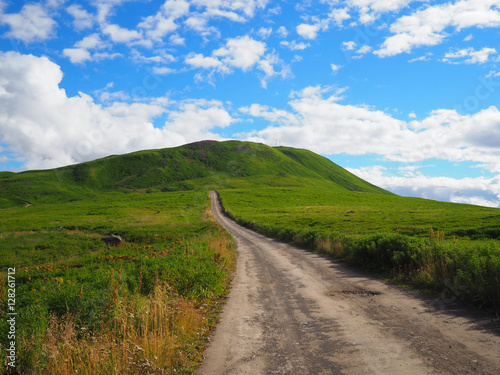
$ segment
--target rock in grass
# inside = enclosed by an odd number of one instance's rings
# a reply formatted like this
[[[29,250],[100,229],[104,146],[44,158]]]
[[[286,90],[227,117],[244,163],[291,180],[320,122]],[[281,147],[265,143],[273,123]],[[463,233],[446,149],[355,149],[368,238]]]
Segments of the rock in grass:
[[[115,246],[120,245],[123,241],[123,239],[118,235],[110,234],[112,235],[105,235],[101,240],[105,242],[108,245]]]

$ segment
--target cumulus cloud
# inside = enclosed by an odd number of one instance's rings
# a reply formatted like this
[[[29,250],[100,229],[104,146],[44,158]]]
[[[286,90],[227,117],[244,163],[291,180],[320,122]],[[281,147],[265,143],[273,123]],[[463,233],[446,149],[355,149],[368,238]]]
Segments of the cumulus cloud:
[[[280,26],[277,30],[277,32],[281,38],[286,38],[288,35],[288,31],[285,26]]]
[[[93,98],[84,93],[70,97],[59,86],[63,76],[60,67],[45,57],[39,57],[12,52],[0,53],[0,137],[10,152],[15,154],[25,162],[24,166],[29,169],[48,168],[90,160],[111,154],[124,153],[144,149],[168,147],[206,138],[216,139],[221,138],[210,131],[216,127],[226,127],[235,121],[220,102],[200,100],[186,100],[179,102],[174,102],[164,98],[159,98],[132,103],[117,101],[118,96],[114,96],[112,104],[105,106],[94,102]],[[152,122],[160,115],[166,116],[167,120],[163,126],[155,127]],[[121,99],[126,99],[126,94],[121,92]]]
[[[273,29],[271,28],[267,28],[261,27],[257,32],[257,33],[261,38],[265,39],[269,38],[273,31]]]
[[[192,0],[193,5],[196,6],[205,8],[205,12],[208,17],[224,17],[233,20],[238,20],[242,21],[253,17],[258,9],[264,9],[267,5],[269,1],[267,0],[247,0],[243,1],[239,0]]]
[[[128,43],[138,41],[142,39],[141,33],[136,30],[127,29],[115,24],[111,24],[104,26],[102,30],[105,35],[108,35],[113,42],[122,43]]]
[[[73,64],[79,64],[83,63],[87,61],[98,61],[106,59],[113,59],[122,55],[119,53],[97,52],[100,50],[111,47],[110,45],[102,40],[98,34],[94,33],[85,37],[80,41],[76,43],[73,48],[67,48],[63,49],[63,55],[69,58]]]
[[[367,45],[363,45],[362,47],[358,49],[355,53],[359,55],[364,55],[370,52],[372,48],[371,47]]]
[[[489,178],[482,177],[472,178],[429,177],[419,173],[402,173],[402,175],[397,176],[389,174],[386,167],[375,165],[375,166],[356,168],[347,168],[350,172],[367,181],[400,195],[418,197],[429,199],[494,207],[500,207],[500,176]]]
[[[281,41],[280,44],[282,46],[293,51],[298,50],[303,50],[311,46],[310,45],[309,43],[298,42],[294,41],[290,42],[286,41]]]
[[[311,144],[303,145],[322,153],[330,153],[332,149],[337,153],[358,154],[376,153],[389,160],[404,162],[412,162],[434,158],[459,162],[464,161],[482,162],[491,172],[500,173],[500,111],[494,106],[471,115],[462,115],[453,110],[436,110],[423,120],[406,122],[396,119],[381,111],[372,110],[363,106],[341,105],[339,91],[333,95],[326,97],[327,89],[319,87],[308,87],[288,103],[292,108],[292,114],[298,118],[299,126],[306,139],[313,137]],[[300,141],[287,134],[288,127],[270,127],[254,134],[266,138],[268,132],[283,132],[281,139],[289,139],[293,145]],[[292,129],[295,135],[297,129]],[[290,128],[297,127],[292,124]]]
[[[496,54],[497,52],[495,48],[491,48],[485,47],[477,51],[471,47],[454,51],[450,50],[441,61],[456,64],[460,63],[473,64],[481,64],[486,63],[490,59],[490,55]]]
[[[342,66],[334,64],[331,64],[330,66],[333,72],[337,72]]]
[[[262,86],[266,87],[268,79],[278,75],[285,77],[289,75],[289,70],[274,52],[268,52],[266,43],[253,39],[247,35],[241,37],[231,38],[227,40],[224,46],[213,51],[211,56],[204,56],[203,54],[191,53],[186,57],[185,62],[192,67],[197,68],[201,68],[211,70],[207,77],[205,77],[198,73],[197,78],[201,80],[206,79],[213,84],[213,78],[215,73],[229,74],[235,69],[240,69],[244,72],[257,69],[264,74],[260,79]],[[280,66],[282,70],[276,71],[275,66]]]
[[[299,24],[296,29],[297,33],[301,36],[307,39],[316,39],[318,33],[321,27],[320,23],[317,23],[313,24]]]
[[[344,153],[351,155],[377,154],[386,160],[404,163],[417,162],[433,158],[455,162],[471,162],[480,163],[482,168],[496,174],[500,173],[500,111],[494,106],[471,115],[462,115],[453,110],[436,110],[419,122],[412,115],[409,122],[399,120],[381,111],[374,110],[366,107],[341,104],[343,90],[330,87],[313,86],[292,94],[289,104],[292,110],[283,110],[256,104],[239,109],[243,114],[264,119],[272,124],[269,127],[239,135],[245,139],[271,144],[278,138],[284,144],[294,147],[306,148],[322,154],[331,155]],[[500,187],[494,191],[489,184],[486,192],[500,195]]]
[[[158,12],[154,15],[146,17],[137,27],[144,29],[148,37],[154,40],[159,41],[167,35],[177,30],[180,26],[174,21],[188,14],[190,9],[190,6],[188,2],[184,0],[166,0]]]
[[[232,38],[227,41],[225,46],[218,49],[213,52],[213,55],[221,58],[225,65],[242,69],[244,71],[246,71],[258,63],[264,54],[267,48],[265,43],[253,39],[247,36],[236,38]]]
[[[69,58],[72,63],[76,64],[83,63],[86,61],[91,60],[91,56],[90,52],[86,49],[82,48],[67,48],[63,50],[63,55]]]
[[[21,40],[27,43],[46,40],[52,38],[55,33],[56,23],[42,6],[41,4],[25,4],[22,8],[19,13],[0,14],[0,23],[8,25],[11,29],[4,35],[7,37]]]
[[[95,20],[93,15],[92,15],[80,5],[72,4],[67,8],[67,12],[74,17],[73,25],[76,30],[82,30],[92,28],[94,24]]]
[[[191,53],[186,57],[185,62],[189,65],[196,68],[211,69],[217,68],[222,66],[222,63],[218,58],[214,57],[207,57],[201,54]]]
[[[356,8],[360,14],[359,18],[360,22],[366,24],[374,21],[380,14],[388,12],[393,12],[398,10],[406,6],[416,0],[348,0],[347,3],[351,8]]]
[[[346,50],[352,50],[356,47],[356,43],[353,41],[344,41],[342,44],[343,48]]]
[[[329,14],[329,18],[332,19],[335,24],[340,27],[343,23],[346,20],[351,18],[348,8],[334,8]]]
[[[374,52],[381,57],[393,56],[401,53],[410,52],[414,47],[425,46],[431,46],[439,44],[447,37],[446,29],[450,27],[458,31],[466,28],[475,27],[483,28],[500,26],[500,0],[479,1],[473,0],[462,0],[453,2],[429,6],[422,10],[418,10],[410,15],[401,17],[390,26],[390,30],[394,35],[387,37],[379,50]]]

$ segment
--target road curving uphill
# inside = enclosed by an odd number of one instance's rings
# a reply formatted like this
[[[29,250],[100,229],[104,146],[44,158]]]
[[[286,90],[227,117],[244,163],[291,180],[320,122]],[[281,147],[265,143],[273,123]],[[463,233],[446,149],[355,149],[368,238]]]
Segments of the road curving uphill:
[[[216,218],[234,237],[237,243],[239,255],[233,287],[216,331],[206,352],[204,364],[199,370],[199,375],[218,374],[316,374],[500,374],[500,322],[490,315],[470,311],[415,292],[394,286],[321,256],[265,237],[240,226],[223,215],[216,193],[211,191],[212,209]]]

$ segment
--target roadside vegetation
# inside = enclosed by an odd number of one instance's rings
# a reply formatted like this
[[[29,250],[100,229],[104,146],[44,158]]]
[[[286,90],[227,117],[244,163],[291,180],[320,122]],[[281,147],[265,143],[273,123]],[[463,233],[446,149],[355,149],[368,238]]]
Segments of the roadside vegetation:
[[[466,302],[482,308],[493,309],[500,313],[500,210],[492,208],[362,192],[347,192],[318,189],[287,188],[261,189],[218,190],[226,213],[240,223],[263,234],[341,259],[404,285],[410,285],[440,293],[442,298]]]
[[[147,194],[116,192],[89,196],[73,202],[3,209],[0,221],[2,248],[0,254],[1,285],[0,302],[1,317],[8,311],[5,286],[7,268],[15,266],[16,358],[16,369],[6,366],[6,350],[9,346],[7,318],[0,321],[0,357],[2,373],[32,374],[117,374],[192,373],[200,361],[209,331],[214,325],[220,304],[228,289],[229,276],[235,260],[234,245],[228,233],[215,222],[208,208],[208,195],[191,191]],[[119,234],[124,240],[123,246],[109,247],[101,240],[102,234]]]

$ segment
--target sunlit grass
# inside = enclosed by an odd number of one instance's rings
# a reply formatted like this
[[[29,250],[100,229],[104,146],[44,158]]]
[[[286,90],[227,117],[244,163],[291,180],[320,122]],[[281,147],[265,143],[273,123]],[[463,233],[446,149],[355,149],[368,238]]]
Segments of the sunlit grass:
[[[334,191],[322,189],[287,188],[223,190],[219,191],[226,212],[240,223],[269,236],[293,243],[352,263],[383,276],[405,284],[433,290],[454,299],[468,302],[478,306],[500,310],[500,209],[370,193]]]
[[[208,209],[208,195],[204,192],[185,192],[138,194],[112,192],[74,202],[4,209],[17,219],[0,218],[2,245],[0,260],[2,281],[0,289],[0,312],[7,312],[5,277],[7,267],[16,267],[17,357],[18,367],[9,373],[72,374],[106,374],[175,373],[192,373],[199,363],[209,330],[214,325],[220,299],[228,292],[228,278],[234,266],[235,253],[232,239],[213,218]],[[109,247],[101,240],[102,234],[117,233],[126,240],[120,247]],[[0,360],[4,363],[8,323],[3,319],[0,323]]]

